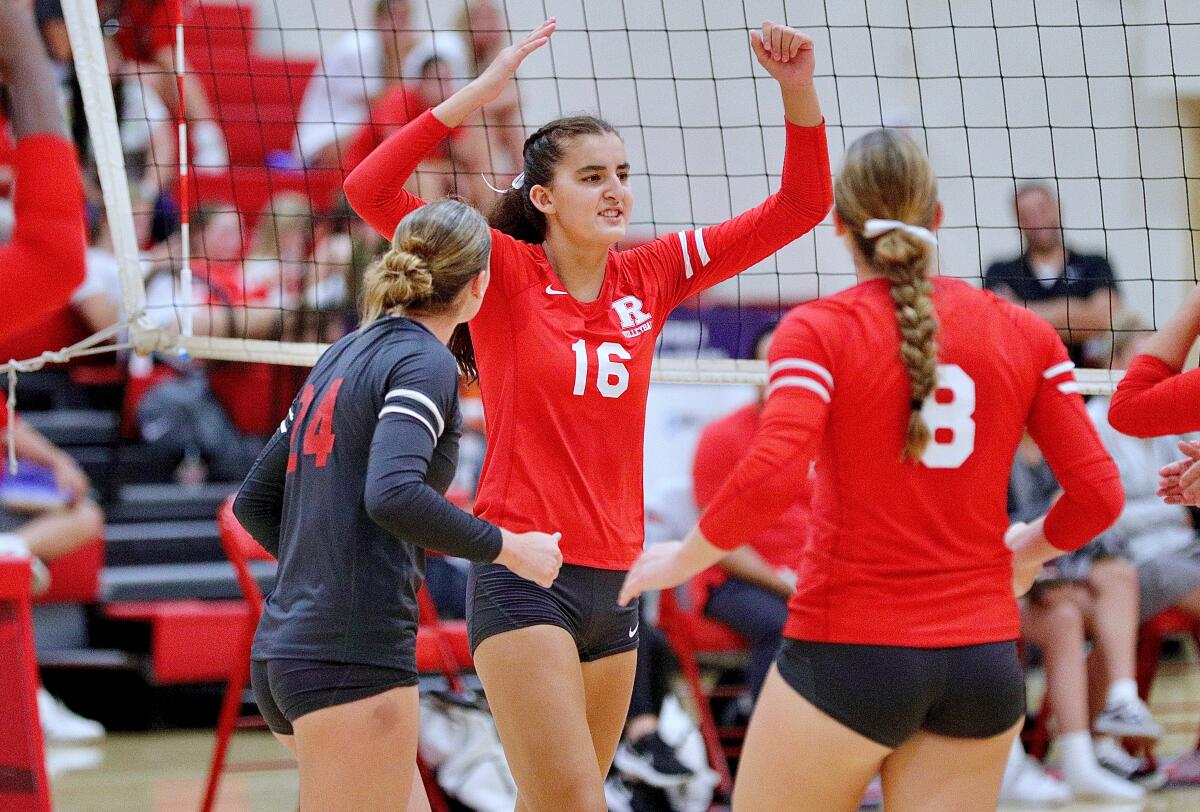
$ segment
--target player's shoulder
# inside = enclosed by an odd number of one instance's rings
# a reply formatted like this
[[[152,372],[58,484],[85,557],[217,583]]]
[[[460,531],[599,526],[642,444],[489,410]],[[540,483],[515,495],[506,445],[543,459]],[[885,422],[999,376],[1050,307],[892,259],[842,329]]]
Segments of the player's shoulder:
[[[752,402],[710,422],[702,432],[701,443],[712,443],[725,444],[736,441],[743,442],[754,434],[754,429],[758,421],[760,407],[757,402]]]

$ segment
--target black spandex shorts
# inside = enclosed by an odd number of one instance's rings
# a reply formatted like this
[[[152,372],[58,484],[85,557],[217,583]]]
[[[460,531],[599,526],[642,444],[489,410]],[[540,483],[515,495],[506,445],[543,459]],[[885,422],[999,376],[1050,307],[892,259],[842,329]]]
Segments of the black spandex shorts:
[[[952,738],[988,739],[1013,727],[1026,713],[1024,674],[1013,641],[958,647],[924,649],[908,647],[811,642],[785,638],[776,665],[786,683],[821,711],[848,728],[889,748],[896,748],[920,729]]]
[[[567,630],[575,640],[581,661],[588,662],[638,648],[638,600],[623,608],[616,603],[626,572],[564,564],[554,584],[548,589],[514,574],[505,567],[495,564],[474,564],[470,570],[467,589],[467,613],[470,644],[472,654],[482,641],[497,634],[537,625],[553,625]]]
[[[292,723],[307,713],[371,697],[395,688],[417,685],[416,672],[368,665],[280,658],[268,660],[251,660],[251,681],[258,707],[271,730],[277,734],[290,735],[294,733]]]

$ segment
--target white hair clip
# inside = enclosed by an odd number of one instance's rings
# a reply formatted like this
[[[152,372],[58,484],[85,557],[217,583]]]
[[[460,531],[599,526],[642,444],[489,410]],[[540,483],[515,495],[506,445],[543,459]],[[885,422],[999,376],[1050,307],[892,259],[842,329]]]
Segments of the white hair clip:
[[[938,241],[934,234],[926,228],[894,220],[878,219],[871,219],[864,224],[862,234],[869,239],[873,239],[894,230],[901,230],[926,243],[931,247],[937,247]]]
[[[511,183],[511,188],[515,190],[519,190],[523,187],[525,176],[523,172],[515,177]],[[489,189],[498,194],[504,194],[506,190],[498,188],[492,185],[486,175],[480,174]]]

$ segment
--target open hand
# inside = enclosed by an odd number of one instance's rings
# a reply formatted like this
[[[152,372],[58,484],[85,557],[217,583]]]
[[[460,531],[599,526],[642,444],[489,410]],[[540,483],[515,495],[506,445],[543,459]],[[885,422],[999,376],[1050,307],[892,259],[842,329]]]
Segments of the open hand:
[[[812,85],[815,64],[814,42],[805,34],[788,26],[765,21],[761,29],[750,32],[751,46],[760,64],[766,71],[782,85]]]
[[[547,44],[557,25],[556,17],[546,20],[524,38],[503,49],[496,57],[472,83],[479,90],[482,104],[488,103],[499,97],[507,85],[514,77],[517,71],[527,56]]]
[[[644,592],[672,588],[686,580],[691,574],[680,566],[679,553],[685,543],[678,541],[654,543],[645,549],[626,576],[617,601],[622,606],[626,606]]]

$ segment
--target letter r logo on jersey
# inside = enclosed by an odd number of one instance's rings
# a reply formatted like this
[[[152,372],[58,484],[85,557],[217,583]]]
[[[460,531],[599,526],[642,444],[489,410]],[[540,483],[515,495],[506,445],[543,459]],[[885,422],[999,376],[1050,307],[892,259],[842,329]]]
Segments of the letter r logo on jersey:
[[[626,296],[613,302],[612,306],[620,318],[622,329],[626,330],[637,327],[650,320],[651,316],[643,311],[643,302],[635,296]]]

